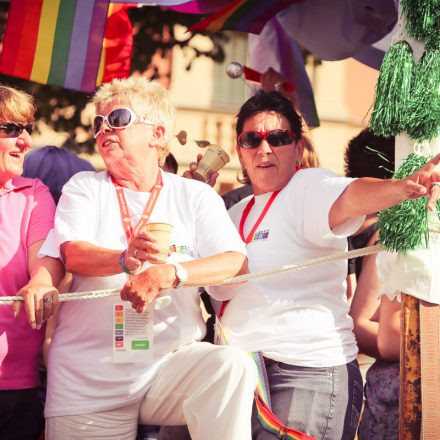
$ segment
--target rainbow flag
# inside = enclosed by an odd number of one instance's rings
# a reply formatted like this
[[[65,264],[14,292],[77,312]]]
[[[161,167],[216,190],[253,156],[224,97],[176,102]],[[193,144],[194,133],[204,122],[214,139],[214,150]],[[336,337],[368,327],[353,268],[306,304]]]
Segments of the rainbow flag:
[[[95,91],[98,72],[101,61],[102,47],[110,0],[12,0],[10,6],[3,44],[3,49],[0,61],[0,72],[40,83],[57,85],[70,89],[86,92]]]
[[[281,10],[289,6],[303,0],[234,0],[231,4],[226,6],[210,16],[192,26],[189,31],[193,32],[203,30],[212,31],[231,30],[259,34],[268,20],[275,15]]]

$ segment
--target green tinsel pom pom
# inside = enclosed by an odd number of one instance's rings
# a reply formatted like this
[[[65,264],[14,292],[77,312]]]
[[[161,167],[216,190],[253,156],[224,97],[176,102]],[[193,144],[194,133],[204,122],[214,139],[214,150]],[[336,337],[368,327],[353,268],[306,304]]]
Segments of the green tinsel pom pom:
[[[412,48],[406,41],[399,41],[390,47],[383,60],[378,81],[376,85],[376,94],[373,111],[371,116],[370,123],[371,128],[374,134],[387,137],[395,136],[403,130],[406,111],[409,102],[414,78],[415,66]]]
[[[396,251],[402,253],[406,253],[422,246],[426,247],[428,242],[429,233],[428,228],[428,211],[426,206],[427,200],[427,196],[416,199],[404,201],[397,205],[383,211],[379,213],[379,241],[387,251]],[[394,174],[394,178],[400,179],[409,176],[426,164],[431,159],[414,153],[409,155],[405,161]],[[437,205],[437,210],[440,210],[440,203],[438,200]]]
[[[436,48],[440,42],[440,0],[401,0],[400,3],[402,11],[406,18],[406,29],[409,35],[419,40],[424,40]]]
[[[415,78],[410,101],[408,105],[405,123],[405,132],[412,138],[419,141],[429,140],[438,136],[440,125],[440,50],[437,49],[433,50],[426,50],[416,68]]]

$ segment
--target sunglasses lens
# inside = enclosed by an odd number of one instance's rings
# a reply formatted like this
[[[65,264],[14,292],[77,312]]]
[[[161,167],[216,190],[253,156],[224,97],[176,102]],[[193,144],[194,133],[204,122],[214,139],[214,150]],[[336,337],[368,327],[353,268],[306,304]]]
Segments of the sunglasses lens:
[[[99,131],[102,124],[104,120],[105,119],[101,116],[95,116],[93,123],[93,129],[95,134],[97,134]]]
[[[267,140],[269,144],[273,147],[283,146],[286,145],[290,144],[294,141],[294,137],[289,131],[280,129],[276,129],[278,130],[272,130],[267,136]]]
[[[17,137],[25,130],[31,135],[33,130],[33,126],[32,124],[28,124],[24,125],[15,123],[7,123],[5,124],[0,126],[0,128],[6,136],[11,137]]]
[[[248,148],[252,149],[257,148],[260,144],[262,140],[262,137],[258,132],[254,131],[250,131],[242,134],[239,138],[239,145],[244,148]]]
[[[126,127],[130,125],[132,121],[132,116],[131,112],[127,109],[119,108],[112,111],[106,116],[97,115],[94,119],[93,126],[95,137],[97,136],[104,121],[107,121],[107,124],[112,128],[122,128]]]
[[[112,128],[121,128],[125,127],[129,125],[132,117],[130,112],[126,109],[120,108],[121,109],[116,109],[109,113],[107,117],[109,124]]]
[[[17,137],[21,134],[22,130],[22,126],[17,125],[19,124],[11,123],[7,123],[9,124],[5,124],[5,130],[4,130],[7,135],[13,137]]]

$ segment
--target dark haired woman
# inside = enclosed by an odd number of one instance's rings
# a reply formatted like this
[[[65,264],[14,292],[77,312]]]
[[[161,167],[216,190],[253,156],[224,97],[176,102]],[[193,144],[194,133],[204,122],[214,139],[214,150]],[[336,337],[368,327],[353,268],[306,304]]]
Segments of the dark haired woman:
[[[319,168],[299,169],[303,153],[301,120],[290,101],[277,92],[260,92],[241,106],[237,122],[237,151],[242,167],[250,178],[255,196],[249,196],[232,207],[229,212],[246,245],[250,272],[268,271],[295,262],[330,255],[347,249],[347,237],[360,227],[366,214],[379,211],[407,199],[430,195],[428,207],[432,208],[438,196],[438,188],[430,185],[440,178],[438,166],[440,155],[436,157],[421,170],[408,178],[384,180],[371,178],[354,179],[336,176],[332,172]],[[356,359],[358,350],[352,330],[353,324],[348,312],[345,281],[347,272],[347,260],[339,260],[319,267],[279,274],[272,277],[248,282],[232,288],[218,288],[224,300],[232,298],[225,308],[221,323],[228,343],[250,352],[261,352],[265,363],[273,412],[285,425],[304,432],[318,439],[351,439],[355,437],[362,401],[362,379]],[[274,438],[259,422],[253,411],[253,439],[270,440]]]

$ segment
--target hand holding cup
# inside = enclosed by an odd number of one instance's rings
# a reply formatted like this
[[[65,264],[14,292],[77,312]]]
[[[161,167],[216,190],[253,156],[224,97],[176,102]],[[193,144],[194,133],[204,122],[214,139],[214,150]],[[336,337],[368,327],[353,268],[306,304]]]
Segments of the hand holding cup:
[[[198,167],[199,162],[200,162],[203,157],[203,155],[202,154],[198,154],[196,160],[196,162],[191,162],[189,165],[189,170],[188,170],[183,173],[183,177],[191,179],[199,180],[194,174]],[[212,187],[214,187],[219,176],[219,172],[214,172],[210,177],[206,183]]]
[[[214,173],[218,171],[227,164],[230,160],[229,156],[221,147],[214,145],[210,145],[207,149],[201,160],[198,162],[197,169],[193,171],[193,175],[195,179],[205,182],[208,182]]]
[[[148,262],[152,264],[160,264],[165,263],[169,255],[169,248],[172,229],[172,225],[164,223],[148,223],[139,230],[130,242],[127,250],[125,263],[128,269],[132,271],[136,271],[139,270],[144,262]]]

